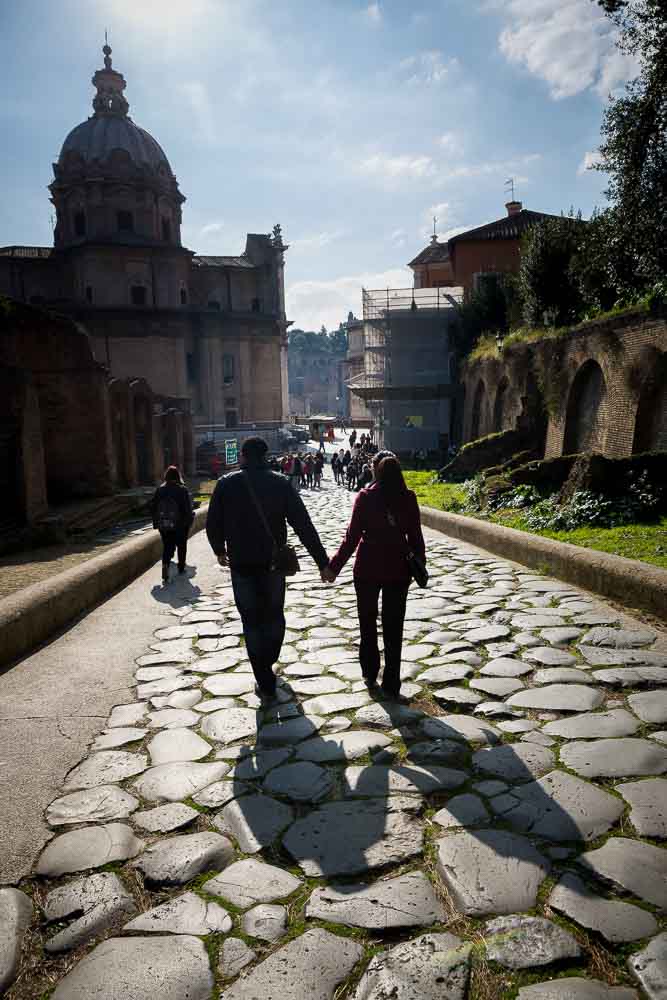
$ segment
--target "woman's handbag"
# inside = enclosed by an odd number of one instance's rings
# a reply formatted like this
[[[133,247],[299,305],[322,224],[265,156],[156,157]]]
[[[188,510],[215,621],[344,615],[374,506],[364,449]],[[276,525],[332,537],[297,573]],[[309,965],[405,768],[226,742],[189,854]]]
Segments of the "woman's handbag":
[[[273,545],[270,569],[286,577],[295,575],[300,569],[298,558],[294,547],[288,544],[278,545],[272,532],[264,511],[252,485],[249,477],[246,473],[244,479],[253,503],[264,528],[271,539]]]
[[[390,525],[397,531],[400,536],[406,551],[405,556],[412,576],[418,586],[423,589],[427,587],[429,578],[428,572],[424,563],[412,550],[406,542],[405,535],[399,526],[395,517],[387,507],[387,519]]]

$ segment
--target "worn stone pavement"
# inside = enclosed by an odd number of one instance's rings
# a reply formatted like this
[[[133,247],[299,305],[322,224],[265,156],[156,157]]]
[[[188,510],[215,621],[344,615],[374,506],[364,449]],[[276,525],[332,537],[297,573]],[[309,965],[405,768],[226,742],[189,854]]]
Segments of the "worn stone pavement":
[[[307,556],[287,589],[288,632],[280,663],[280,704],[265,713],[259,707],[226,572],[215,570],[205,591],[183,606],[163,605],[155,635],[136,659],[134,696],[115,708],[83,760],[74,766],[44,816],[53,834],[20,887],[0,889],[0,994],[20,968],[8,998],[164,998],[418,1000],[518,996],[523,1000],[667,997],[667,852],[667,638],[571,587],[431,532],[428,536],[429,590],[411,589],[405,630],[403,704],[372,700],[360,680],[356,649],[358,634],[350,566],[333,587],[324,587]],[[324,491],[304,496],[329,551],[339,542],[354,497],[327,482]]]

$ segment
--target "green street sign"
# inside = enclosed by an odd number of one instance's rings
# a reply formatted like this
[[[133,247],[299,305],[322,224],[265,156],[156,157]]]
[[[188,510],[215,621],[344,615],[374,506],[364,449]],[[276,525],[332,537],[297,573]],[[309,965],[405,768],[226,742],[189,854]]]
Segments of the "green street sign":
[[[225,447],[225,464],[228,466],[232,466],[238,464],[238,447],[236,439],[228,439],[224,441]]]

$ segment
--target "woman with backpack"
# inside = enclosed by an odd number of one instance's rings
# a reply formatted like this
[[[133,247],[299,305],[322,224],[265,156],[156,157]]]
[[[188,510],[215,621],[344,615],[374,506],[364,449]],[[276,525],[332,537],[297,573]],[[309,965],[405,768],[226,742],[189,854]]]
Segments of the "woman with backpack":
[[[374,465],[375,482],[357,494],[350,523],[337,553],[323,571],[323,579],[333,582],[356,549],[353,577],[356,594],[360,632],[359,659],[363,678],[369,690],[375,690],[381,664],[378,642],[377,621],[379,596],[382,595],[382,626],[385,664],[381,688],[387,697],[398,700],[401,686],[400,670],[404,621],[408,591],[413,573],[410,561],[416,556],[425,572],[425,546],[421,528],[419,508],[415,493],[407,488],[398,459],[392,454],[385,453]]]
[[[176,550],[178,555],[178,574],[185,573],[188,534],[194,518],[194,513],[190,495],[183,481],[178,467],[172,465],[167,468],[163,482],[157,489],[151,501],[151,509],[153,521],[153,527],[159,530],[163,544],[162,567],[162,582],[166,585],[169,581],[171,561]]]

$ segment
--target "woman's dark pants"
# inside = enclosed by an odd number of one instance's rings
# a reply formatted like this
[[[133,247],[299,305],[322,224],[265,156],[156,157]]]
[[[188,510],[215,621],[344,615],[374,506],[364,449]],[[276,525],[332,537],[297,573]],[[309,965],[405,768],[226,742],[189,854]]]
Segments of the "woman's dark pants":
[[[162,559],[163,565],[169,565],[177,549],[178,555],[178,567],[181,572],[184,568],[186,563],[188,531],[160,531],[163,544],[163,554]]]
[[[379,595],[382,594],[382,630],[384,641],[384,656],[385,664],[382,686],[389,695],[398,696],[401,684],[400,671],[404,621],[409,582],[379,583],[355,579],[360,635],[359,659],[364,679],[372,683],[376,682],[381,664],[378,642],[377,620]]]

